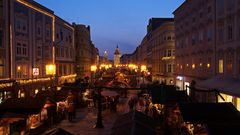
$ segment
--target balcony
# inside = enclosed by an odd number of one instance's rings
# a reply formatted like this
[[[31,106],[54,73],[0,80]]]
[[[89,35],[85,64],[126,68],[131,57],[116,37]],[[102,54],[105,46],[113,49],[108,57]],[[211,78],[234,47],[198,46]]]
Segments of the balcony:
[[[161,58],[163,59],[161,60],[174,60],[175,58],[175,56],[166,56]]]

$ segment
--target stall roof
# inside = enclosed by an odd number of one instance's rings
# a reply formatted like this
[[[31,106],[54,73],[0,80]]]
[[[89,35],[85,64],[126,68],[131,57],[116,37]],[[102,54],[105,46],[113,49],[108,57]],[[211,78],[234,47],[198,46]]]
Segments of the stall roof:
[[[240,126],[240,122],[226,122],[224,123],[209,123],[206,125],[208,132],[209,135],[233,135],[239,132]]]
[[[73,135],[73,134],[61,128],[56,128],[48,132],[43,134],[44,135]]]
[[[240,121],[240,115],[238,111],[233,105],[232,103],[180,103],[179,106],[181,113],[182,116],[185,122],[195,123],[204,124],[202,123],[213,122],[231,122]]]
[[[151,92],[152,100],[153,103],[165,104],[175,102],[175,103],[184,102],[188,102],[189,100],[189,98],[185,91],[179,91],[175,89],[177,88],[171,85],[158,85],[150,88]]]
[[[130,112],[120,116],[115,122],[113,127],[111,135],[137,135],[142,134],[155,135],[156,133],[154,129],[154,123],[153,119],[142,113],[137,111],[132,111]]]
[[[0,105],[0,117],[5,117],[7,113],[8,115],[9,113],[18,114],[22,114],[24,115],[35,114],[39,113],[44,106],[47,100],[48,101],[53,102],[55,104],[54,102],[47,98],[9,98]]]
[[[213,77],[203,81],[197,83],[196,86],[197,88],[210,89],[216,89],[223,93],[232,95],[236,96],[240,96],[240,79],[235,78],[226,76],[216,76],[214,77]]]

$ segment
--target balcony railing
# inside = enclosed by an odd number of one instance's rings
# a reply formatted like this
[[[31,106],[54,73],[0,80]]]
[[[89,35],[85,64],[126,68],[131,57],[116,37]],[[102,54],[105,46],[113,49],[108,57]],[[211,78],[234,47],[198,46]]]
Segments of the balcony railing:
[[[175,58],[175,56],[166,56],[161,58],[163,59],[161,60],[174,60]]]

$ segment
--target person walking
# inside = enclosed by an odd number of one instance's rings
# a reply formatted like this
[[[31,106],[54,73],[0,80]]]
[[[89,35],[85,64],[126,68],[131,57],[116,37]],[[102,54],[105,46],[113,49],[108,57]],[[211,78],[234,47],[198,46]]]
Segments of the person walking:
[[[134,102],[132,98],[128,101],[129,109],[129,111],[132,111],[134,106]]]
[[[73,103],[70,103],[68,107],[68,118],[69,122],[72,122],[74,115],[74,107]]]

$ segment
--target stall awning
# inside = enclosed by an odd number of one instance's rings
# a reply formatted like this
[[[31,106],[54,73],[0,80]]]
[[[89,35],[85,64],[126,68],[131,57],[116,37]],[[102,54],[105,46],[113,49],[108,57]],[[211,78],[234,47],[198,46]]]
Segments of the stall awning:
[[[152,102],[154,103],[163,104],[171,103],[175,102],[173,103],[184,102],[188,102],[189,100],[188,96],[185,91],[180,91],[176,90],[176,87],[171,85],[156,85],[158,86],[154,86],[150,88],[152,98]]]
[[[223,123],[208,123],[206,124],[207,130],[209,135],[233,135],[239,132],[240,126],[240,122],[225,122]]]
[[[144,135],[142,134],[155,135],[156,133],[154,128],[154,124],[155,124],[152,118],[140,112],[136,111],[131,111],[131,112],[124,114],[118,117],[118,118],[115,122],[113,126],[111,135]]]
[[[0,118],[5,117],[6,117],[6,113],[8,114],[12,114],[12,117],[15,117],[19,115],[25,115],[27,116],[32,114],[36,114],[40,113],[44,106],[44,105],[49,104],[56,104],[51,99],[47,98],[9,98],[0,105]],[[8,117],[11,115],[7,115]],[[49,101],[51,102],[46,102]],[[18,115],[13,115],[16,114]]]
[[[238,111],[234,106],[232,103],[181,103],[180,105],[179,103],[179,108],[184,121],[187,122],[193,123],[202,124],[210,122],[219,122],[217,123],[226,122],[236,122],[240,121],[240,115]]]
[[[196,85],[197,88],[208,89],[206,90],[212,89],[216,89],[223,93],[236,96],[240,96],[240,79],[238,79],[231,77],[221,76],[217,76],[203,81],[202,82],[198,82]]]

